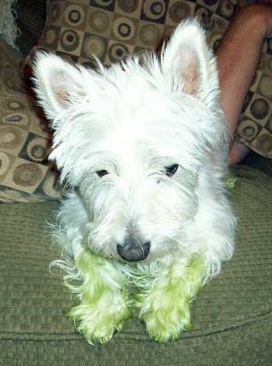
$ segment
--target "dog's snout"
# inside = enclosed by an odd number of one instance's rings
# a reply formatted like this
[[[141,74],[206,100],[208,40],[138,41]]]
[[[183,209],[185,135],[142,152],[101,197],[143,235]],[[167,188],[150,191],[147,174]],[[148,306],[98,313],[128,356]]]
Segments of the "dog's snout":
[[[150,242],[143,243],[143,244],[137,241],[131,240],[127,240],[123,245],[117,244],[117,252],[120,256],[123,259],[130,262],[134,262],[141,261],[145,259],[146,259],[149,254],[151,245]]]

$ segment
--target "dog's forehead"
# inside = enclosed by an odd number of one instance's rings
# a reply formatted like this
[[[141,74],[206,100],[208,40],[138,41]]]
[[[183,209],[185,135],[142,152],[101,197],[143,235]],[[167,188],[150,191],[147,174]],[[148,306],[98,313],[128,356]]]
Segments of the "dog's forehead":
[[[109,115],[114,125],[118,126],[121,133],[127,133],[127,137],[132,135],[130,132],[140,129],[155,127],[159,124],[166,124],[162,121],[173,113],[177,114],[181,112],[176,99],[172,94],[164,91],[154,78],[140,70],[129,70],[125,71],[119,70],[110,77],[105,77],[105,85],[98,97],[98,103],[94,103],[95,108],[99,108]],[[191,99],[184,95],[182,99]]]
[[[107,100],[109,96],[114,104],[115,108],[121,108],[125,112],[143,110],[155,104],[153,103],[159,102],[160,93],[156,87],[147,79],[145,75],[138,70],[134,70],[122,71],[121,68],[118,72],[114,73],[112,77],[107,79],[103,93]]]
[[[190,132],[194,133],[195,123],[194,119],[199,119],[202,117],[198,113],[197,103],[189,98],[185,95],[179,96],[175,96],[168,94],[162,92],[141,78],[136,78],[133,80],[128,80],[127,87],[119,90],[119,95],[114,97],[111,102],[111,108],[106,99],[104,107],[111,113],[110,119],[113,122],[108,131],[108,135],[111,140],[119,146],[135,144],[141,148],[155,146],[166,144],[174,144],[178,137],[182,143],[182,137]]]
[[[173,91],[168,87],[169,82],[168,78],[163,76],[160,72],[155,72],[140,66],[136,67],[132,64],[128,64],[124,70],[117,64],[110,68],[107,75],[101,75],[103,84],[103,79],[105,80],[104,87],[102,85],[102,97],[104,96],[104,105],[102,104],[102,108],[109,109],[127,118],[127,123],[132,120],[134,124],[151,124],[155,121],[156,125],[167,116],[176,115],[180,114],[181,119],[189,119],[191,114],[190,111],[195,110],[195,117],[198,109],[205,110],[203,104],[199,109],[200,100],[180,90]],[[100,98],[101,94],[99,93],[98,98]]]
[[[159,82],[146,73],[135,69],[125,71],[113,69],[108,75],[101,75],[97,97],[87,106],[85,119],[74,126],[85,132],[87,125],[89,132],[87,138],[89,142],[88,152],[93,155],[101,157],[101,164],[103,160],[122,161],[129,166],[133,164],[153,161],[161,158],[185,155],[194,149],[195,140],[192,136],[197,135],[200,126],[199,122],[203,117],[203,107],[197,99],[182,93],[171,93],[164,90]]]

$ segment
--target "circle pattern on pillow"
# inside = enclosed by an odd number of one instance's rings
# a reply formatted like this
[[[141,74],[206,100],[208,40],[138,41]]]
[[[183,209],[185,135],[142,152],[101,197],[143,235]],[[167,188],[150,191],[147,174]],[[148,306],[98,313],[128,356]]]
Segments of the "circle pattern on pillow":
[[[101,0],[83,0],[79,1],[65,0],[48,0],[48,16],[39,47],[52,51],[74,62],[94,66],[93,55],[99,58],[102,63],[109,65],[125,58],[129,54],[138,53],[140,54],[146,50],[155,49],[161,45],[163,39],[168,37],[181,20],[195,16],[199,19],[206,31],[209,44],[215,50],[220,41],[236,11],[238,0]],[[272,69],[272,39],[264,50],[263,62],[260,66],[256,80],[252,85],[245,104],[236,136],[251,148],[263,156],[272,158],[271,141],[271,107],[272,97],[271,93]]]
[[[214,38],[216,34],[221,34],[227,29],[229,20],[234,15],[236,0],[213,1],[207,0],[190,1],[170,0],[96,0],[90,1],[48,0],[48,18],[40,42],[41,47],[62,55],[67,58],[85,64],[94,55],[100,59],[103,63],[108,65],[119,60],[129,54],[143,50],[156,48],[163,39],[170,34],[181,20],[195,15],[200,19],[207,30],[210,38]],[[215,24],[220,24],[220,32],[216,29]]]
[[[59,192],[56,175],[51,171],[47,160],[50,144],[50,137],[45,127],[41,121],[37,116],[26,94],[22,91],[20,71],[21,65],[21,58],[14,52],[2,41],[0,45],[0,113],[1,117],[0,122],[0,201],[10,202],[11,201],[35,201],[47,198],[55,198],[59,197]]]
[[[250,88],[240,121],[237,132],[237,138],[239,139],[251,149],[263,156],[268,158],[272,158],[272,88],[271,90],[272,82],[272,51],[268,44],[272,41],[271,39],[264,46],[262,58],[256,77]]]

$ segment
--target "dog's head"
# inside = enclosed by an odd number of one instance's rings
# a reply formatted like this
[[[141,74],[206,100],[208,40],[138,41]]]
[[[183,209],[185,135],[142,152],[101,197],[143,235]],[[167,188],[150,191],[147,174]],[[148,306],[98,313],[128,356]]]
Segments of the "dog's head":
[[[39,100],[52,124],[55,133],[51,159],[55,160],[63,178],[78,189],[89,217],[86,227],[88,241],[93,250],[104,255],[129,261],[154,260],[177,248],[188,224],[194,219],[198,209],[198,198],[199,176],[204,166],[209,164],[213,150],[220,145],[221,137],[226,135],[219,110],[218,82],[215,61],[206,44],[204,32],[196,22],[191,20],[179,26],[159,57],[152,54],[146,55],[143,63],[136,57],[107,69],[100,66],[99,71],[88,70],[80,66],[73,66],[53,55],[39,54],[36,59],[35,74],[36,88]]]

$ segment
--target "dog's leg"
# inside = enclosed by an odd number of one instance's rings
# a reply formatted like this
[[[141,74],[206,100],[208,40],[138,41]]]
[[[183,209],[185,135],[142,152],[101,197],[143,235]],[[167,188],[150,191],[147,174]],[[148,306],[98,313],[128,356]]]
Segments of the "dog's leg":
[[[162,270],[158,270],[159,276],[153,278],[149,284],[150,278],[143,280],[140,286],[144,289],[140,294],[138,299],[138,305],[140,308],[140,317],[145,321],[148,333],[154,340],[162,342],[178,339],[181,331],[189,328],[190,324],[190,310],[189,312],[190,303],[201,287],[206,273],[206,267],[203,258],[199,255],[194,255],[186,264],[183,259],[177,259],[166,268]]]
[[[104,343],[110,340],[115,332],[121,329],[123,321],[131,316],[128,306],[128,294],[124,274],[110,261],[96,255],[87,249],[84,249],[76,259],[75,264],[78,271],[77,277],[79,277],[79,281],[66,283],[70,290],[78,295],[80,303],[72,308],[68,315],[74,322],[76,329],[84,336],[88,343],[92,344],[97,343]]]

